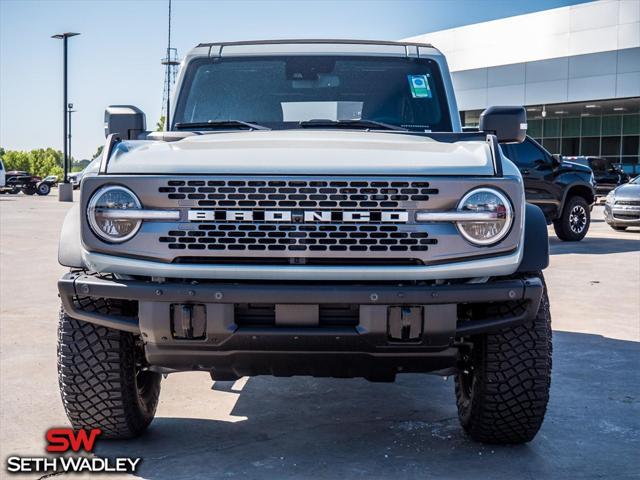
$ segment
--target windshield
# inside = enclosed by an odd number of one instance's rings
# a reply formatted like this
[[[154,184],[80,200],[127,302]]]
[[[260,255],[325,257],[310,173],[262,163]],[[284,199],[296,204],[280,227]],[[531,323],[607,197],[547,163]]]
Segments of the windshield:
[[[272,57],[222,58],[195,60],[188,67],[176,107],[173,125],[226,121],[244,121],[276,129],[299,128],[301,123],[320,119],[333,121],[368,120],[420,131],[452,131],[442,79],[436,61],[429,59],[384,57],[380,58],[332,56],[274,56]]]

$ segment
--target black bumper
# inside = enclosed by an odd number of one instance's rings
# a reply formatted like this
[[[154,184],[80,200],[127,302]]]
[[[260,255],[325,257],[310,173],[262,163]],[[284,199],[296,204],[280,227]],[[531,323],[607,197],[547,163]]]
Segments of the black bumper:
[[[498,280],[480,284],[462,284],[435,286],[359,285],[327,284],[317,285],[258,283],[158,283],[142,281],[111,280],[77,273],[69,273],[59,280],[59,290],[65,312],[77,319],[142,335],[147,359],[152,366],[170,370],[210,370],[218,379],[260,374],[385,378],[399,371],[422,372],[447,369],[455,365],[457,354],[456,339],[516,325],[535,317],[544,288],[539,278]],[[240,320],[238,306],[247,304],[272,306],[311,305],[349,305],[358,309],[354,323],[346,325],[257,325]],[[181,338],[176,334],[173,315],[176,307],[199,305],[204,313],[204,331],[202,336],[190,339]],[[411,307],[420,312],[421,323],[417,334],[408,339],[393,338],[390,334],[390,307]],[[127,314],[97,307],[86,299],[107,299],[111,302],[121,300],[130,305]],[[484,314],[471,316],[463,312],[471,310]]]

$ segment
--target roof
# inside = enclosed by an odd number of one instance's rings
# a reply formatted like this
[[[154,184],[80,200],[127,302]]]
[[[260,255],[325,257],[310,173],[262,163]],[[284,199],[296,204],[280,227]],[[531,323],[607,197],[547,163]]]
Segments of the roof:
[[[228,56],[292,55],[303,55],[307,54],[318,55],[356,55],[410,57],[417,57],[438,54],[440,53],[429,44],[418,42],[404,42],[373,40],[335,39],[277,39],[273,40],[264,40],[202,43],[195,47],[187,56],[209,56],[213,57]]]

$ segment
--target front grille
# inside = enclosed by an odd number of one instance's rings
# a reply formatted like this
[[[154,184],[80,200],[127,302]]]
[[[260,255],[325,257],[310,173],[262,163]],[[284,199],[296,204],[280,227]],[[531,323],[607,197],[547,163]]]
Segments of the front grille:
[[[167,245],[169,249],[181,250],[250,251],[328,252],[392,252],[427,251],[430,245],[437,244],[437,240],[429,237],[428,232],[412,232],[402,231],[395,225],[370,224],[366,225],[320,224],[303,225],[299,224],[256,224],[224,223],[199,223],[196,230],[187,231],[181,230],[170,230],[167,236],[160,237],[159,241]]]
[[[624,220],[636,220],[640,219],[640,213],[622,213],[614,212],[613,216],[617,219]]]
[[[171,200],[194,200],[199,207],[245,207],[272,208],[276,207],[299,208],[358,208],[377,209],[398,208],[401,202],[428,201],[430,195],[438,194],[438,189],[431,188],[429,182],[419,181],[384,181],[362,180],[353,181],[341,180],[332,181],[314,180],[219,180],[169,180],[157,190]]]
[[[621,205],[636,206],[640,206],[640,200],[617,200],[616,202],[615,200],[615,205]]]
[[[235,304],[235,318],[234,322],[240,327],[259,326],[276,326],[275,304]],[[320,304],[318,313],[319,327],[334,327],[357,326],[359,322],[359,306],[347,304]]]

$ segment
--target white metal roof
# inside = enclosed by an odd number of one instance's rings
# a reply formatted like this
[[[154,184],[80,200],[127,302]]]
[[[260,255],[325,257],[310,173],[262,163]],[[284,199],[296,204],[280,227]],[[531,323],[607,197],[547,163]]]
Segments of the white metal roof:
[[[534,61],[640,47],[640,0],[601,0],[592,2],[548,10],[419,35],[404,40],[411,42],[430,43],[445,54],[451,71],[458,71]]]

